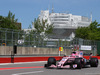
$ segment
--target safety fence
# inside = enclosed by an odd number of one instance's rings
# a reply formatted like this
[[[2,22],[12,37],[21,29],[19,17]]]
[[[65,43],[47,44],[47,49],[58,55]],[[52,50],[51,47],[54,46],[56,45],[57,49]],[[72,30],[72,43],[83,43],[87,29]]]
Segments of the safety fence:
[[[94,46],[98,43],[96,41],[86,40],[78,38],[76,38],[72,40],[68,41],[68,38],[67,40],[68,37],[62,39],[54,39],[49,37],[50,35],[49,36],[47,35],[37,34],[33,31],[32,30],[28,31],[20,30],[22,31],[18,30],[20,31],[17,30],[7,29],[0,28],[0,45],[3,45],[12,46],[16,44],[20,46],[32,46],[41,47],[45,47],[49,46],[50,47],[58,47],[62,46],[65,47],[69,47],[77,45],[90,45]],[[52,39],[54,40],[49,40]]]
[[[51,35],[36,34],[37,33],[32,30],[27,31],[21,30],[14,30],[10,29],[0,28],[0,45],[3,46],[13,46],[15,45],[23,47],[36,47],[51,48],[57,48],[61,47],[73,50],[79,50],[81,45],[90,46],[91,46],[91,52],[95,54],[97,53],[97,41],[86,40],[78,38],[74,38],[74,39],[69,41],[68,38],[69,37],[67,37],[63,39],[54,39],[50,37],[49,36]],[[51,40],[52,39],[54,40]]]

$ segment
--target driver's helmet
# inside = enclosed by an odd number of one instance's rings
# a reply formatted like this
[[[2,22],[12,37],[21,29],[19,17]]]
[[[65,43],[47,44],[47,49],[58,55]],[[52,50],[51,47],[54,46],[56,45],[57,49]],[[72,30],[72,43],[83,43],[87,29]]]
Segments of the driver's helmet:
[[[76,52],[72,52],[71,55],[72,56],[76,56]]]
[[[66,55],[62,56],[65,57],[66,57]]]

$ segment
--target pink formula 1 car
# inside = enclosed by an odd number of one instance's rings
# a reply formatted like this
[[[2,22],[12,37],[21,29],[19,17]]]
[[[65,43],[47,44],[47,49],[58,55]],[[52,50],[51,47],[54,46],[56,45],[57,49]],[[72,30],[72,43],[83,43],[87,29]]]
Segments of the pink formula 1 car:
[[[75,68],[82,69],[80,68],[87,66],[85,65],[90,65],[92,67],[98,67],[98,63],[99,63],[97,58],[92,58],[91,54],[92,55],[91,53],[90,55],[90,59],[88,60],[84,58],[83,57],[83,52],[81,51],[74,51],[76,52],[71,52],[73,53],[69,56],[64,56],[60,61],[56,62],[56,59],[54,57],[50,57],[47,62],[48,63],[43,66],[46,68],[70,68],[77,69]]]

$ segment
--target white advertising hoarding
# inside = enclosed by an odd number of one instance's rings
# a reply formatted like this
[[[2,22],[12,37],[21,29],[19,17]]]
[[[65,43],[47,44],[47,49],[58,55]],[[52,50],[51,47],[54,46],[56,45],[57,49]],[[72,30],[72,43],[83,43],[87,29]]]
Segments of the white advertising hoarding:
[[[93,48],[91,46],[81,45],[81,50],[91,50]]]

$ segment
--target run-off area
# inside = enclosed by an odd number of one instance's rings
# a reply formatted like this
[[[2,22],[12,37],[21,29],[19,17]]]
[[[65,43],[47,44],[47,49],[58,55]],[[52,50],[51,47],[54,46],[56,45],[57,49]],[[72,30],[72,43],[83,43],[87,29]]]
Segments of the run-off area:
[[[17,64],[12,64],[0,65],[0,69],[4,68],[2,69],[4,70],[0,70],[0,75],[100,75],[100,63],[99,66],[97,68],[93,67],[91,67],[87,66],[86,68],[78,69],[47,69],[43,67],[45,63],[46,65],[46,62],[45,62],[33,62],[29,63],[17,63],[19,64],[15,63]],[[8,69],[11,68],[13,69]]]

